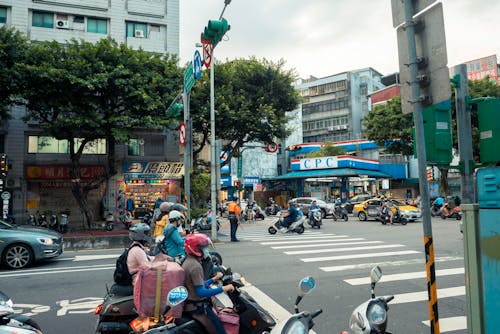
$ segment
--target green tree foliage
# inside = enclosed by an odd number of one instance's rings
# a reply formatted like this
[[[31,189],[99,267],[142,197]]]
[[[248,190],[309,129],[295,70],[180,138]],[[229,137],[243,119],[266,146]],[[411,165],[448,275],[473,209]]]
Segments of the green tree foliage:
[[[18,81],[18,77],[15,65],[24,61],[25,57],[25,53],[27,46],[27,39],[19,32],[4,25],[0,29],[0,113],[0,123],[2,123],[10,117],[8,110],[10,105],[12,104],[19,91]]]
[[[364,134],[367,139],[375,141],[381,147],[386,147],[386,152],[396,154],[413,155],[413,144],[412,131],[413,123],[412,114],[402,114],[401,100],[400,96],[396,96],[385,104],[377,106],[366,115],[363,120]]]
[[[18,66],[27,108],[26,120],[37,121],[46,134],[61,140],[67,140],[70,152],[71,166],[72,190],[74,196],[79,204],[89,226],[92,219],[87,203],[88,192],[98,186],[116,172],[115,167],[115,143],[126,142],[134,129],[141,128],[160,129],[172,123],[172,119],[165,117],[166,109],[178,91],[178,87],[182,77],[176,58],[127,48],[110,39],[104,39],[94,44],[87,42],[74,40],[61,44],[54,41],[35,43],[29,48],[26,62]],[[83,150],[99,138],[105,138],[108,146],[108,166],[106,175],[91,182],[80,182],[80,162]]]
[[[321,157],[334,156],[342,155],[346,153],[347,152],[343,149],[333,145],[333,143],[329,142],[322,146],[319,151],[308,153],[306,156],[309,158]]]
[[[292,71],[285,70],[283,61],[275,63],[265,60],[251,59],[239,59],[216,64],[214,70],[215,102],[216,137],[225,143],[223,150],[230,152],[230,158],[238,155],[238,151],[245,143],[254,142],[270,143],[275,141],[275,138],[286,138],[291,131],[285,126],[288,122],[284,112],[294,110],[299,102],[298,94],[293,87],[295,76]],[[195,156],[202,150],[204,145],[209,142],[210,128],[210,99],[209,70],[203,72],[201,80],[193,88],[191,100],[191,107],[194,131],[200,137],[194,139]]]
[[[210,198],[210,192],[206,189],[210,189],[211,177],[209,173],[204,173],[198,170],[199,171],[194,171],[191,175],[191,200],[194,216],[201,213],[205,209],[205,205]]]

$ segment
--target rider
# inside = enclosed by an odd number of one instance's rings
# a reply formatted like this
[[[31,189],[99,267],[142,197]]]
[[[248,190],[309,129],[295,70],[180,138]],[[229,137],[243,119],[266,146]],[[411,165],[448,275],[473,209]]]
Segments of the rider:
[[[158,216],[153,234],[155,238],[159,236],[163,233],[165,227],[168,223],[168,214],[170,210],[171,203],[167,202],[162,202],[159,207],[160,211],[160,215]]]
[[[287,228],[296,220],[298,215],[298,211],[295,207],[295,203],[292,199],[288,201],[288,207],[289,205],[288,211],[285,213],[281,222],[281,226],[285,228]]]
[[[182,221],[183,217],[182,213],[176,210],[169,211],[169,224],[165,228],[163,232],[164,239],[163,242],[163,248],[170,257],[175,257],[185,258],[184,242],[184,238],[181,237],[178,228]]]
[[[392,208],[394,205],[392,202],[392,200],[389,196],[386,201],[383,202],[381,211],[383,214],[387,214],[389,217],[390,224],[393,224],[394,213],[392,209]]]
[[[317,206],[317,201],[315,200],[313,200],[309,208],[309,220],[312,221],[313,217],[314,210],[318,210],[319,208],[318,204]]]
[[[210,334],[225,334],[224,328],[214,313],[212,309],[211,297],[224,291],[232,292],[235,287],[231,284],[215,288],[209,288],[210,284],[214,281],[218,280],[222,277],[222,273],[218,273],[212,278],[205,281],[201,261],[205,257],[210,256],[207,248],[210,244],[210,240],[206,235],[199,233],[194,233],[187,236],[185,242],[184,247],[187,254],[186,259],[183,263],[182,266],[186,274],[185,284],[188,291],[188,298],[185,303],[184,310],[184,314],[188,317],[193,318],[202,324],[206,331]]]
[[[132,241],[129,250],[127,258],[127,265],[129,273],[132,275],[132,283],[134,286],[136,279],[137,273],[140,267],[152,261],[153,257],[147,255],[145,247],[148,242],[150,238],[151,229],[150,226],[144,223],[139,223],[130,227],[129,232],[129,237]]]

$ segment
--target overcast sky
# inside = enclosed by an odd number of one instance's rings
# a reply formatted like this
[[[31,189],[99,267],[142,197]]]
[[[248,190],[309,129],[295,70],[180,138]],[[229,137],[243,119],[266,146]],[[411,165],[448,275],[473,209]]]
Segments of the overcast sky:
[[[282,58],[286,61],[286,67],[290,69],[294,68],[300,77],[305,78],[309,76],[322,77],[359,68],[371,67],[384,74],[388,74],[399,71],[396,32],[392,25],[391,0],[233,0],[226,10],[224,16],[230,23],[231,29],[226,36],[226,40],[217,45],[215,57],[222,60],[254,56],[276,61]],[[500,39],[497,35],[500,31],[500,0],[442,0],[444,10],[445,30],[447,43],[448,63],[450,67],[469,60],[500,53]],[[182,65],[192,58],[196,43],[200,41],[200,34],[210,19],[218,19],[224,5],[224,0],[180,0],[180,56]]]

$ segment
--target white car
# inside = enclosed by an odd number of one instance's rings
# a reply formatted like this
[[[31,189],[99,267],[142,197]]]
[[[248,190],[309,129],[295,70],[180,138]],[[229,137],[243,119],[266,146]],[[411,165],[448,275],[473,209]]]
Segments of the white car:
[[[296,202],[298,207],[300,207],[303,213],[306,214],[308,211],[311,204],[314,200],[318,203],[317,204],[321,210],[322,214],[322,218],[324,218],[328,216],[333,216],[335,205],[332,203],[328,203],[320,199],[313,197],[301,197],[297,198],[291,199]]]

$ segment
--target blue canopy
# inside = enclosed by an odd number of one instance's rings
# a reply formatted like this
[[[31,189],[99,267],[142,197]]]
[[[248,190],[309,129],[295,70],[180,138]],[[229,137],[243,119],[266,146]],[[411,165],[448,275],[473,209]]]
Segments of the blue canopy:
[[[385,173],[378,171],[368,170],[349,168],[338,168],[336,169],[325,169],[307,170],[293,171],[283,175],[268,179],[277,180],[287,179],[304,178],[312,178],[335,177],[357,177],[361,175],[369,177],[380,178],[391,178],[391,176]]]

